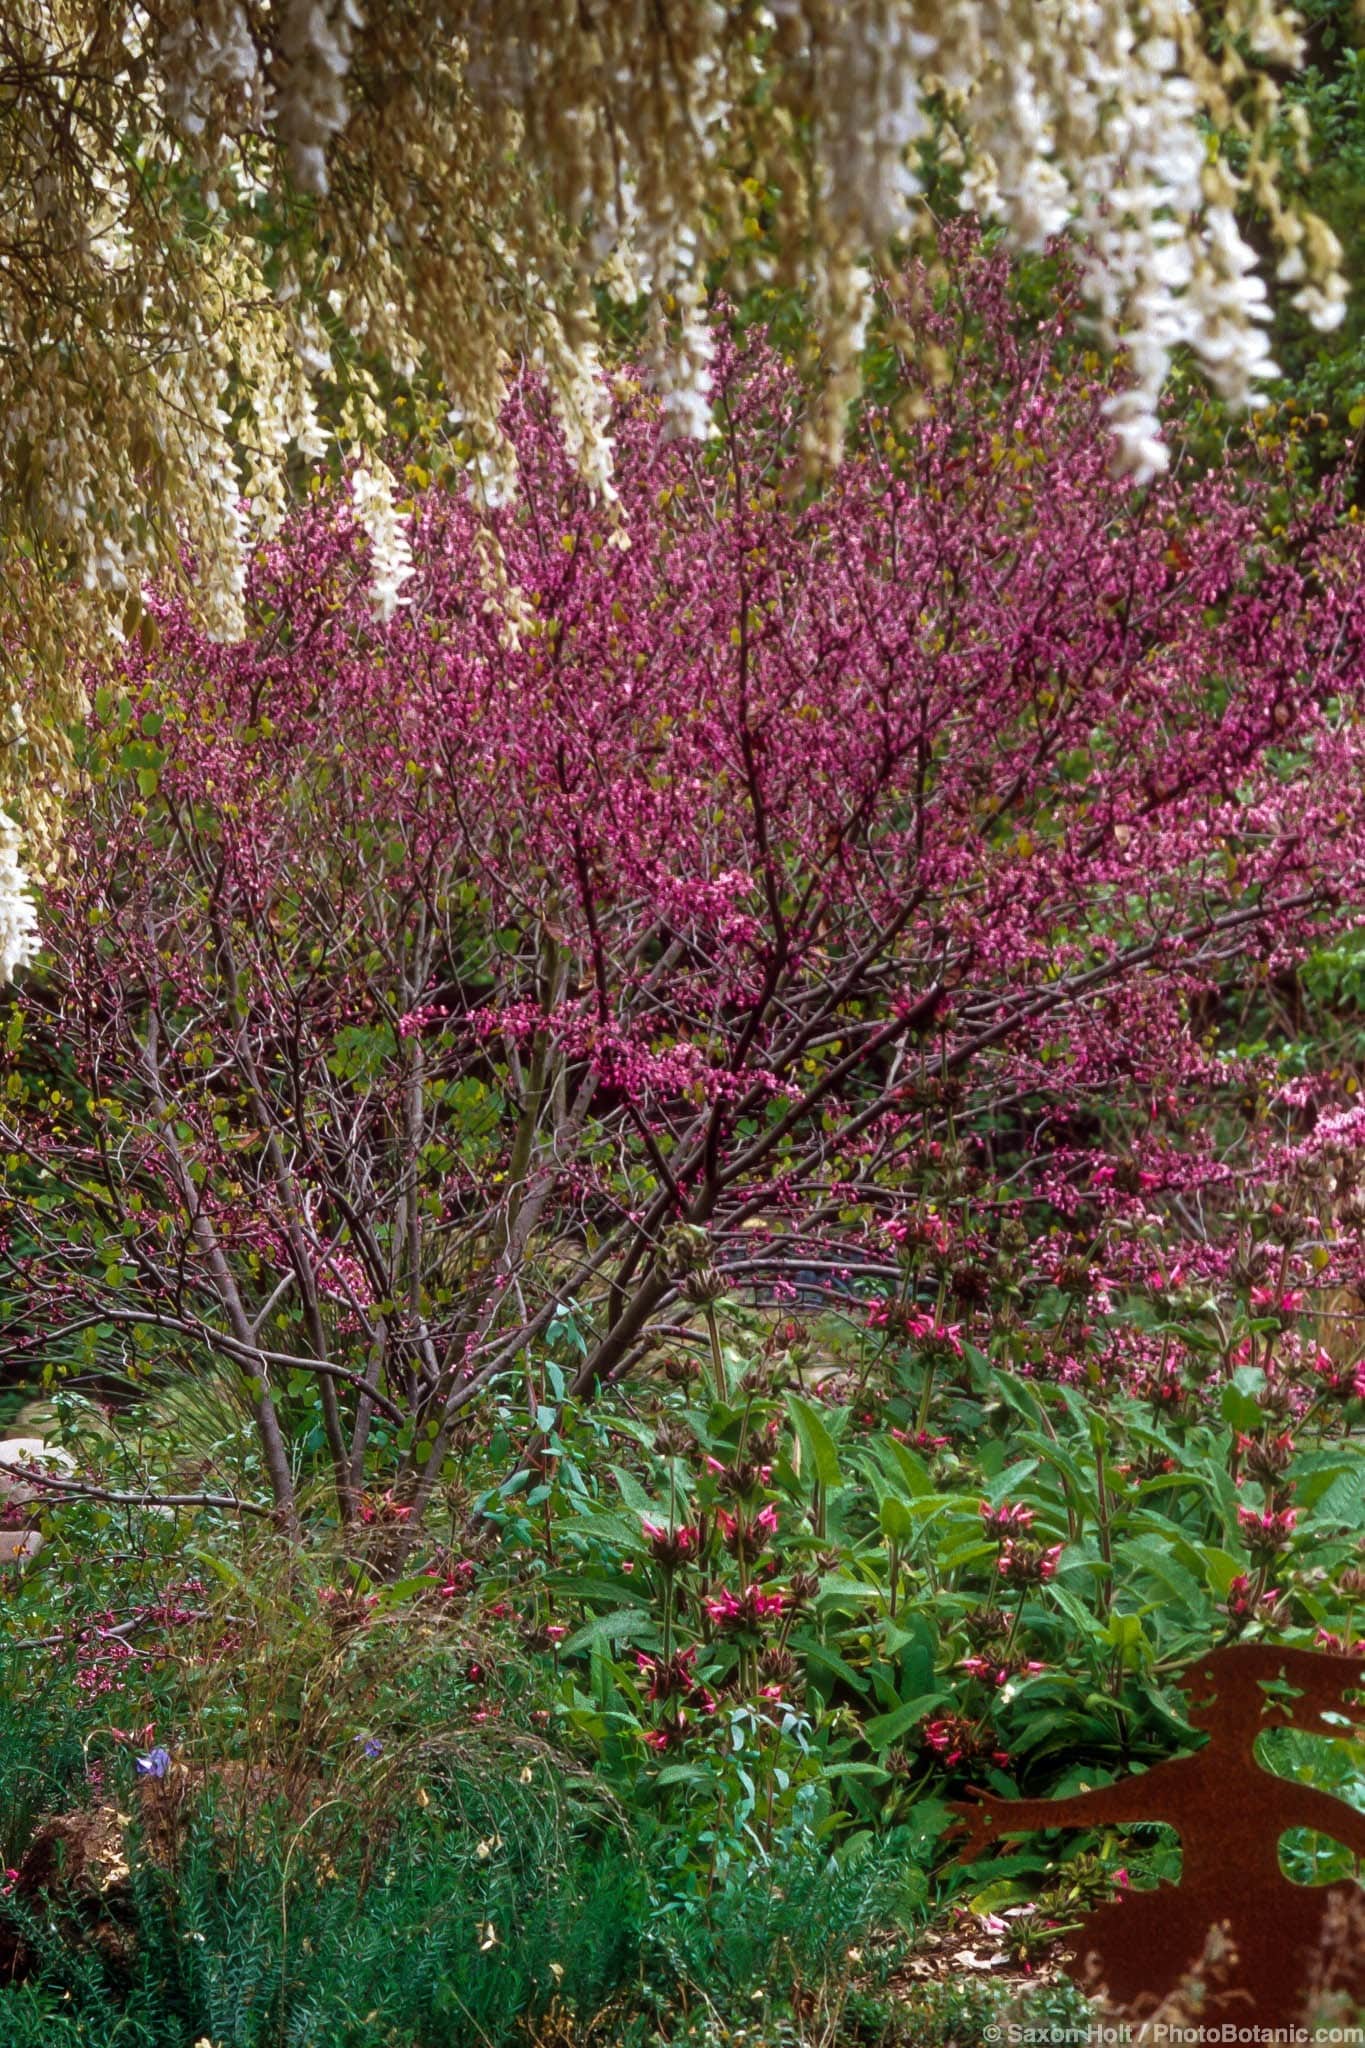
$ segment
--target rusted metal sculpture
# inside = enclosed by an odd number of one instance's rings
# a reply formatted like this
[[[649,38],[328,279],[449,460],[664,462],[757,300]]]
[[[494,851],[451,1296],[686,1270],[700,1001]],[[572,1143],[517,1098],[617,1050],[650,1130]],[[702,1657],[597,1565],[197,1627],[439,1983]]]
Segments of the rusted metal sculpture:
[[[1171,1997],[1204,1956],[1212,1930],[1225,1929],[1230,1957],[1221,1984],[1209,1983],[1207,2009],[1221,2019],[1264,2028],[1300,2024],[1309,1998],[1328,1991],[1365,2010],[1365,1942],[1361,1938],[1363,1889],[1353,1881],[1315,1888],[1294,1884],[1281,1871],[1278,1849],[1284,1831],[1300,1827],[1324,1834],[1365,1858],[1365,1815],[1318,1789],[1275,1776],[1258,1764],[1254,1744],[1267,1728],[1291,1727],[1322,1736],[1359,1731],[1365,1708],[1346,1702],[1346,1694],[1365,1691],[1365,1662],[1350,1656],[1239,1643],[1214,1650],[1184,1673],[1191,1722],[1208,1736],[1203,1748],[1145,1772],[1073,1797],[1008,1801],[983,1792],[957,1805],[965,1838],[960,1860],[969,1861],[999,1837],[1049,1829],[1159,1822],[1178,1830],[1183,1850],[1181,1882],[1147,1891],[1127,1891],[1094,1911],[1077,1934],[1071,1974],[1085,1984],[1102,1984],[1116,2013],[1142,2019]],[[1351,1730],[1323,1722],[1327,1713],[1349,1718]]]

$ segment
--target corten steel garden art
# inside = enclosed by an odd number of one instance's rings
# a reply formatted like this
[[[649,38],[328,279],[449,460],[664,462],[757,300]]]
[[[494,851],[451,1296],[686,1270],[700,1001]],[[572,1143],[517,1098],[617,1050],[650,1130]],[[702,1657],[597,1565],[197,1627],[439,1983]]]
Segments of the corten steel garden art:
[[[1077,1796],[1011,1801],[983,1792],[957,1805],[963,1832],[962,1860],[968,1862],[1001,1837],[1052,1829],[1160,1822],[1178,1831],[1182,1850],[1181,1880],[1152,1890],[1127,1890],[1094,1910],[1075,1934],[1069,1973],[1088,1986],[1102,1985],[1112,2008],[1135,2019],[1147,2018],[1188,1980],[1207,1971],[1201,1996],[1209,2020],[1274,2029],[1300,2025],[1314,1999],[1327,1995],[1365,2010],[1365,1941],[1361,1937],[1363,1890],[1353,1881],[1314,1887],[1293,1883],[1282,1872],[1278,1846],[1287,1829],[1312,1829],[1365,1856],[1365,1816],[1327,1793],[1270,1773],[1256,1758],[1257,1739],[1272,1728],[1292,1728],[1322,1737],[1359,1731],[1365,1708],[1346,1697],[1365,1691],[1365,1666],[1354,1657],[1258,1644],[1232,1644],[1215,1649],[1187,1669],[1188,1719],[1208,1738],[1198,1750]]]

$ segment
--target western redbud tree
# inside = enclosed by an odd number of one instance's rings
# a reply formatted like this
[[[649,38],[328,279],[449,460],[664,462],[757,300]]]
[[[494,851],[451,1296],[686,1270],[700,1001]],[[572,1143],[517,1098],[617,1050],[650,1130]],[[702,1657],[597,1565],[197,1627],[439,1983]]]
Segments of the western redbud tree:
[[[434,484],[417,498],[408,602],[382,621],[368,604],[366,538],[345,495],[320,494],[254,562],[245,640],[214,645],[176,598],[158,605],[159,644],[133,653],[94,695],[70,866],[45,899],[46,964],[15,997],[2,1137],[10,1162],[7,1258],[28,1344],[54,1362],[228,1368],[252,1405],[276,1514],[297,1519],[301,1432],[318,1427],[344,1518],[376,1487],[416,1520],[487,1389],[512,1380],[541,1431],[565,1382],[582,1397],[693,1341],[724,1290],[897,1284],[901,1245],[930,1202],[1012,1210],[1036,1191],[1053,1216],[1100,1218],[1112,1263],[1127,1220],[1196,1218],[1188,1258],[1212,1260],[1230,1168],[1220,1123],[1193,1111],[1241,1080],[1202,1022],[1226,982],[1277,973],[1365,894],[1362,542],[1326,501],[1277,534],[1255,477],[1164,475],[1139,492],[1108,476],[1105,379],[1060,372],[1047,335],[1018,339],[998,263],[968,264],[966,317],[937,316],[953,381],[868,408],[849,459],[817,493],[801,485],[799,382],[762,337],[717,345],[715,448],[668,439],[643,385],[610,385],[620,499],[608,507],[581,486],[540,387],[519,384],[505,416],[525,487],[498,511]],[[1100,1168],[1085,1132],[1127,1116],[1131,1156]]]
[[[64,743],[83,669],[142,626],[142,588],[175,580],[188,551],[199,565],[188,594],[208,631],[232,641],[245,631],[247,563],[284,518],[299,467],[345,466],[378,609],[392,610],[412,568],[402,486],[380,449],[393,400],[491,502],[517,490],[516,450],[500,427],[510,362],[536,365],[583,479],[609,492],[615,456],[599,366],[625,319],[674,433],[711,435],[711,287],[801,294],[820,395],[803,422],[812,467],[837,459],[877,279],[956,193],[1023,250],[1071,230],[1099,334],[1125,351],[1128,379],[1107,406],[1115,461],[1134,477],[1165,466],[1156,407],[1178,352],[1198,362],[1223,400],[1245,406],[1274,373],[1267,336],[1271,289],[1325,331],[1341,324],[1347,299],[1337,236],[1299,197],[1309,138],[1305,108],[1281,101],[1282,81],[1310,58],[1299,17],[1276,0],[934,0],[620,0],[575,6],[518,0],[11,0],[0,12],[7,122],[0,143],[0,652],[14,681],[0,708],[0,978],[35,950],[25,868],[44,874],[59,860],[70,762]]]

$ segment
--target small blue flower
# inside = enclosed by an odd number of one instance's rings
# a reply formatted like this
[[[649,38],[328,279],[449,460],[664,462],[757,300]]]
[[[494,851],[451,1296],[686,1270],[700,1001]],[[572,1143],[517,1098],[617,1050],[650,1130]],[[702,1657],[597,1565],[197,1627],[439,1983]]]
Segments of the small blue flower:
[[[363,1753],[367,1759],[374,1760],[382,1755],[384,1746],[382,1742],[372,1736],[356,1736],[355,1741],[363,1746]]]
[[[136,1758],[135,1767],[138,1777],[152,1777],[160,1780],[165,1778],[170,1768],[172,1759],[168,1750],[158,1745],[147,1754]]]

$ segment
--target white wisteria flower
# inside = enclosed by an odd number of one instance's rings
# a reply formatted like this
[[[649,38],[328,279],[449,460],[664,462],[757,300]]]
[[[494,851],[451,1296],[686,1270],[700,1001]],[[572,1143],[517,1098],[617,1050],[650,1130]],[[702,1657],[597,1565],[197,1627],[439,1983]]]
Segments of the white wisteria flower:
[[[0,811],[0,985],[10,983],[19,969],[31,964],[39,949],[39,934],[36,912],[30,889],[30,881],[20,857],[21,829],[7,813]]]
[[[350,478],[350,493],[355,513],[370,542],[369,594],[371,610],[382,621],[389,621],[404,602],[403,588],[413,574],[409,516],[398,511],[395,501],[395,483],[390,471],[374,456],[357,461]]]

